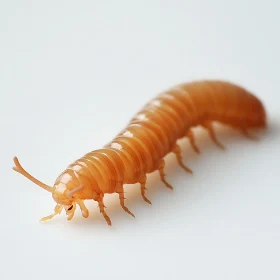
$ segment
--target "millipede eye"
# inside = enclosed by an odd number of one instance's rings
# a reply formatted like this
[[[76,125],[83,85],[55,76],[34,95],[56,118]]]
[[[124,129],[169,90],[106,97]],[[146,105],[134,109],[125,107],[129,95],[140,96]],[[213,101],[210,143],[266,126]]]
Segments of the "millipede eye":
[[[73,205],[71,205],[68,209],[69,212],[73,207]]]

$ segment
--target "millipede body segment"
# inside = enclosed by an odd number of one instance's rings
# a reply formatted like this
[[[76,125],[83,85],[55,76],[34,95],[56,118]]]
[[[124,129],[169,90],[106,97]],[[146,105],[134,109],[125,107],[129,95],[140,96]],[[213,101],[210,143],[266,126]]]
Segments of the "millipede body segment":
[[[188,137],[195,152],[199,153],[192,130],[193,127],[201,126],[208,130],[210,137],[219,147],[224,148],[217,139],[212,125],[214,121],[233,127],[248,136],[248,129],[255,128],[264,128],[266,124],[266,114],[262,103],[253,95],[245,89],[231,83],[222,81],[205,80],[182,84],[165,91],[152,100],[139,112],[132,118],[126,128],[122,131],[109,143],[101,149],[92,151],[88,153],[71,164],[62,172],[56,180],[53,187],[46,185],[35,178],[23,169],[15,156],[14,161],[16,167],[12,168],[52,194],[53,198],[57,203],[53,214],[41,220],[45,221],[60,213],[64,208],[68,221],[73,218],[77,205],[81,208],[83,217],[87,218],[90,214],[85,205],[84,200],[92,199],[98,202],[100,211],[109,225],[111,225],[111,221],[105,210],[103,200],[104,194],[118,193],[121,206],[130,215],[135,216],[124,204],[124,184],[140,183],[142,197],[146,202],[151,203],[145,194],[147,175],[157,170],[162,182],[169,188],[173,188],[165,179],[164,169],[165,163],[164,157],[169,153],[174,153],[179,164],[188,172],[193,172],[183,164],[180,148],[176,141],[184,137]]]

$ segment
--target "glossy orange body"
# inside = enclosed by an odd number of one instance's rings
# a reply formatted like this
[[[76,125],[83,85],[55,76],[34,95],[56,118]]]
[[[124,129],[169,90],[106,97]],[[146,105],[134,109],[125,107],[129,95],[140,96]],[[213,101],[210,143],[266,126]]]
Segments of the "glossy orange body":
[[[140,183],[142,196],[146,201],[151,203],[145,196],[146,174],[159,170],[161,178],[167,187],[173,188],[165,180],[163,171],[164,167],[164,157],[172,151],[176,154],[179,164],[189,172],[192,171],[182,164],[180,149],[177,144],[177,140],[184,137],[189,137],[194,150],[199,151],[195,144],[191,128],[201,125],[208,130],[212,139],[220,146],[212,127],[212,122],[216,121],[234,127],[245,133],[251,128],[260,128],[266,126],[266,114],[262,103],[254,96],[245,89],[231,83],[218,81],[200,81],[179,85],[164,92],[150,102],[136,115],[132,118],[127,127],[102,149],[90,152],[74,162],[58,177],[51,191],[54,199],[60,205],[64,205],[67,213],[67,207],[78,203],[83,211],[87,211],[81,201],[88,199],[98,200],[100,210],[109,224],[112,224],[104,209],[103,196],[107,193],[118,193],[121,204],[125,211],[134,216],[124,205],[123,184]],[[68,192],[74,190],[73,195],[67,196]],[[73,215],[70,208],[70,219]],[[87,212],[84,216],[88,216]],[[80,186],[79,190],[75,191]]]

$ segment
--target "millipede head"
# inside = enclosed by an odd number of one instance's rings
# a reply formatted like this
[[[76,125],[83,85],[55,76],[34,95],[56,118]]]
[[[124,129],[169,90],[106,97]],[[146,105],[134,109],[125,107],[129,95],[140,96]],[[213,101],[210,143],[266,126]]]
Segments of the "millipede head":
[[[14,161],[15,165],[13,168],[13,170],[21,174],[37,185],[44,189],[52,194],[53,199],[57,202],[57,204],[54,210],[54,213],[48,216],[41,219],[41,221],[46,221],[51,219],[55,216],[61,213],[61,212],[64,207],[67,217],[67,219],[70,220],[73,218],[76,208],[76,204],[79,204],[82,211],[84,217],[88,217],[88,213],[85,209],[83,202],[79,199],[73,196],[83,189],[83,186],[77,186],[69,190],[67,186],[67,183],[63,182],[56,182],[55,186],[51,187],[43,183],[34,177],[25,170],[21,165],[17,157],[14,157]]]

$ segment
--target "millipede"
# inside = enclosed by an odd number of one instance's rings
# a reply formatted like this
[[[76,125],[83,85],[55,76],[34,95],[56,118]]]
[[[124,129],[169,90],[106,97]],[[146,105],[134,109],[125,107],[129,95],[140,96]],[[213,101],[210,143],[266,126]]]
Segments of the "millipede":
[[[88,200],[95,200],[98,204],[100,210],[108,225],[111,225],[111,221],[105,210],[104,201],[104,194],[110,194],[117,193],[123,210],[135,218],[133,213],[125,206],[124,184],[140,184],[141,194],[144,200],[151,204],[150,200],[145,196],[147,178],[147,174],[158,171],[162,182],[168,188],[174,188],[166,181],[164,172],[165,162],[165,156],[170,153],[174,153],[179,165],[191,174],[192,170],[183,163],[180,146],[177,141],[187,136],[192,147],[196,153],[201,153],[196,143],[193,128],[199,126],[207,130],[210,137],[216,145],[223,149],[224,147],[217,138],[213,126],[214,122],[229,126],[241,132],[248,137],[252,137],[247,130],[266,127],[266,114],[264,106],[258,98],[241,86],[226,81],[214,80],[202,80],[179,84],[164,91],[144,106],[129,122],[126,128],[121,131],[115,138],[101,149],[91,151],[68,166],[58,177],[52,187],[43,183],[35,178],[22,167],[17,157],[14,156],[15,170],[42,188],[51,193],[56,205],[53,214],[41,219],[41,221],[46,221],[61,213],[64,208],[68,220],[72,219],[78,205],[84,218],[89,217],[89,212],[83,201]]]

